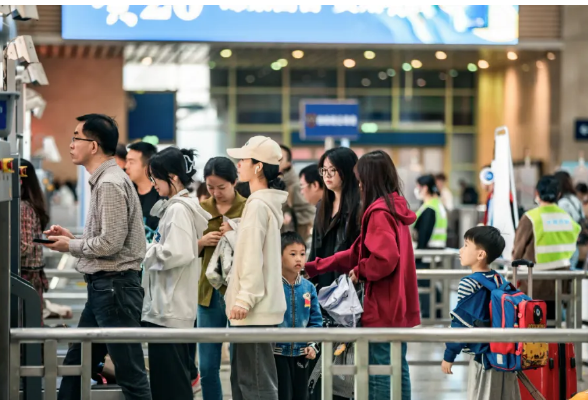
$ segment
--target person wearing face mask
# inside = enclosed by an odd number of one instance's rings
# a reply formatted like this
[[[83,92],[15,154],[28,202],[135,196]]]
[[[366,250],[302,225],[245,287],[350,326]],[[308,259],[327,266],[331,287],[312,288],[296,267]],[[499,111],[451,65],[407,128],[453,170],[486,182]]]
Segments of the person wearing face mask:
[[[536,187],[536,201],[539,206],[524,214],[519,223],[515,235],[512,259],[526,259],[535,262],[534,270],[544,271],[549,270],[570,270],[570,260],[576,249],[576,243],[580,231],[580,227],[567,212],[557,205],[560,195],[559,183],[555,175],[541,177]],[[547,307],[547,320],[555,320],[555,281],[537,281],[534,283],[533,298],[546,301]],[[520,284],[520,289],[526,292],[527,282],[523,280]]]
[[[448,222],[447,213],[441,201],[440,192],[437,186],[433,175],[423,175],[417,179],[417,183],[414,194],[416,198],[422,201],[423,203],[416,213],[417,219],[413,227],[413,234],[415,237],[417,249],[445,249],[447,241],[447,232]],[[429,318],[430,312],[430,305],[429,294],[419,294],[422,317]],[[422,259],[417,259],[417,269],[426,269],[430,268],[430,260],[424,258]],[[430,280],[418,280],[419,287],[430,288]],[[440,293],[437,292],[436,296],[439,297]]]
[[[417,178],[417,185],[415,189],[415,197],[424,202],[416,213],[417,220],[414,226],[414,230],[417,241],[416,249],[424,249],[445,248],[447,240],[447,213],[440,199],[440,193],[433,175],[425,175]]]

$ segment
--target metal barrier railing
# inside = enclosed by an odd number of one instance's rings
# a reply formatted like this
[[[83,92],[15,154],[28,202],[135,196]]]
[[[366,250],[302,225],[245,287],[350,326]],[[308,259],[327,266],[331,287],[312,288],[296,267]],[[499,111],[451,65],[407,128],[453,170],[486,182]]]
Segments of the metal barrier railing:
[[[402,399],[401,381],[401,342],[464,342],[468,343],[505,342],[588,342],[588,330],[574,329],[490,329],[486,328],[466,329],[422,328],[407,329],[381,328],[337,328],[297,329],[293,328],[193,329],[166,329],[164,335],[160,329],[147,328],[121,329],[11,329],[10,348],[10,399],[19,399],[20,377],[45,377],[45,400],[56,400],[56,382],[58,376],[81,376],[81,400],[91,400],[91,343],[135,343],[139,342],[160,343],[218,343],[222,342],[243,343],[294,342],[323,342],[323,354],[333,354],[333,343],[355,342],[355,365],[333,365],[331,357],[321,357],[323,374],[321,391],[323,400],[331,400],[333,396],[333,375],[355,375],[355,398],[366,400],[369,396],[369,375],[391,375],[391,400]],[[56,354],[58,342],[82,342],[81,366],[58,366]],[[44,343],[44,364],[40,366],[20,366],[20,351],[22,343]],[[369,365],[369,342],[391,343],[391,365]]]

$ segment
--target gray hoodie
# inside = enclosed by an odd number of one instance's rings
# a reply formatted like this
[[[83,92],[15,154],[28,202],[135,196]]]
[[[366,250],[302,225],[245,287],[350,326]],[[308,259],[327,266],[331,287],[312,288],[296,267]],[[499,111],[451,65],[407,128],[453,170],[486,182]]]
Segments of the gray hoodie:
[[[211,215],[201,208],[197,198],[181,196],[187,192],[182,191],[169,200],[165,201],[161,207],[154,206],[155,211],[161,219],[152,244],[148,245],[144,263],[144,271],[142,281],[142,285],[145,291],[142,315],[142,320],[158,325],[173,328],[193,328],[196,317],[198,298],[198,282],[201,267],[198,255],[198,242],[207,228]]]
[[[279,325],[283,320],[286,309],[286,302],[282,284],[281,253],[281,239],[280,232],[283,222],[282,205],[286,202],[288,194],[285,190],[264,189],[253,193],[248,199],[242,216],[238,231],[236,249],[228,287],[225,295],[227,316],[230,316],[231,309],[236,305],[248,310],[248,316],[242,320],[230,320],[233,326]]]

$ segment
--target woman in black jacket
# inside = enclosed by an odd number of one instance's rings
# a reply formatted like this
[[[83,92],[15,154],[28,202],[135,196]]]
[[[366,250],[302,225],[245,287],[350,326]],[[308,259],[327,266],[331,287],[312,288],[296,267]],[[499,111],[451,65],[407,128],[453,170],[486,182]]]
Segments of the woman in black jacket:
[[[314,261],[317,257],[325,258],[333,255],[338,252],[349,249],[360,233],[360,216],[358,212],[360,200],[359,184],[354,171],[359,157],[349,148],[341,147],[327,150],[321,158],[318,165],[320,174],[328,190],[324,191],[323,198],[317,205],[317,212],[315,217],[309,261]],[[317,292],[322,288],[331,285],[341,273],[329,272],[314,277],[310,280],[316,286]],[[320,385],[320,378],[316,383],[312,382],[314,390],[309,399],[319,400],[321,396]],[[331,319],[323,309],[323,323],[325,327],[332,326]],[[312,371],[318,359],[311,363],[308,369]],[[334,400],[342,400],[345,398],[334,395]]]

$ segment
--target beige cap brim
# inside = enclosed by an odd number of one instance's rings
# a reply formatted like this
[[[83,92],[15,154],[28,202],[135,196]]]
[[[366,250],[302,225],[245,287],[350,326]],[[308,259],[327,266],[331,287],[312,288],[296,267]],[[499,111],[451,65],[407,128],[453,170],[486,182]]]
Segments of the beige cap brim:
[[[230,148],[232,149],[227,149],[227,153],[231,158],[238,159],[245,159],[252,158],[252,157],[249,150],[248,152],[248,149],[242,148]]]

